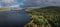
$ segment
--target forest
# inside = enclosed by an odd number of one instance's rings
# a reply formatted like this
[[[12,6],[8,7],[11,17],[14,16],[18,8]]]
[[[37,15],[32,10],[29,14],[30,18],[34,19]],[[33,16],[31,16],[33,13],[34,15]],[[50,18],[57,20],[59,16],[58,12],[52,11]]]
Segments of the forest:
[[[60,7],[54,6],[46,6],[48,7],[38,8],[34,9],[36,8],[26,8],[26,12],[28,13],[31,18],[31,21],[25,25],[23,26],[26,27],[60,27]]]

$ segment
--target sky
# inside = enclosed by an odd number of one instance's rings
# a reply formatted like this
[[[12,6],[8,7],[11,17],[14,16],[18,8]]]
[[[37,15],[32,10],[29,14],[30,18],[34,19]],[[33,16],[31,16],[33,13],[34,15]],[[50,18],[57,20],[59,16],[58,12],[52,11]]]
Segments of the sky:
[[[19,5],[21,5],[23,1],[24,0],[0,0],[0,8],[7,7],[19,7]]]
[[[20,6],[22,7],[41,7],[52,6],[60,6],[60,0],[25,0],[23,4],[25,4]]]
[[[60,6],[60,0],[0,0],[0,8],[7,7],[23,7],[21,8],[30,7],[39,7],[50,6]]]

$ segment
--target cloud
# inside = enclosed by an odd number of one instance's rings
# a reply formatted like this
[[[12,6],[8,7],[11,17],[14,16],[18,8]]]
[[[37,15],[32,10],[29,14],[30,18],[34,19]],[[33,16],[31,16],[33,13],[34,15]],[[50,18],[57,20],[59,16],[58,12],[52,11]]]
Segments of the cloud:
[[[18,0],[1,0],[1,2],[8,3],[17,3]]]
[[[18,5],[11,5],[13,6],[9,6],[13,8],[14,6],[16,8],[20,6]]]
[[[13,7],[17,7],[16,6],[18,7],[18,6],[24,8],[25,7],[39,7],[50,6],[60,6],[60,0],[23,0],[24,2],[18,5],[14,6],[16,5],[12,6]],[[0,0],[0,7],[11,7],[11,6],[13,4],[17,3],[19,1],[17,0]],[[20,2],[21,2],[21,1],[20,0]],[[21,4],[22,4],[23,5],[21,5]],[[20,6],[19,6],[19,5],[20,5]]]
[[[25,0],[24,3],[25,4],[20,6],[22,7],[39,7],[50,6],[60,6],[60,0]]]
[[[44,3],[47,5],[52,5],[59,6],[60,4],[60,0],[46,0],[48,1]]]
[[[18,0],[0,0],[0,8],[3,7],[9,7],[11,5],[18,3]]]

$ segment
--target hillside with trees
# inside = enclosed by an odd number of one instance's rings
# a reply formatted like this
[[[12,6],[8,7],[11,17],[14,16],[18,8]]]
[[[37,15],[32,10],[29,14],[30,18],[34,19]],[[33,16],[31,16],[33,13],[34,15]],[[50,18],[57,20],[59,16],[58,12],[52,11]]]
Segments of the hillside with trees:
[[[29,15],[31,17],[31,21],[24,26],[25,27],[60,27],[60,7],[54,6],[50,6],[46,7],[34,9],[31,9],[27,8],[26,11]]]

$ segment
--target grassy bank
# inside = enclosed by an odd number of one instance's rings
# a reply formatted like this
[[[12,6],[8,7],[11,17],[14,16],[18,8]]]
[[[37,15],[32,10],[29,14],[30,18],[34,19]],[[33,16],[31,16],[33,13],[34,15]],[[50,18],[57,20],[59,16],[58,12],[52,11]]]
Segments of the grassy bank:
[[[6,11],[17,10],[22,10],[22,8],[0,8],[0,13],[2,11]]]

